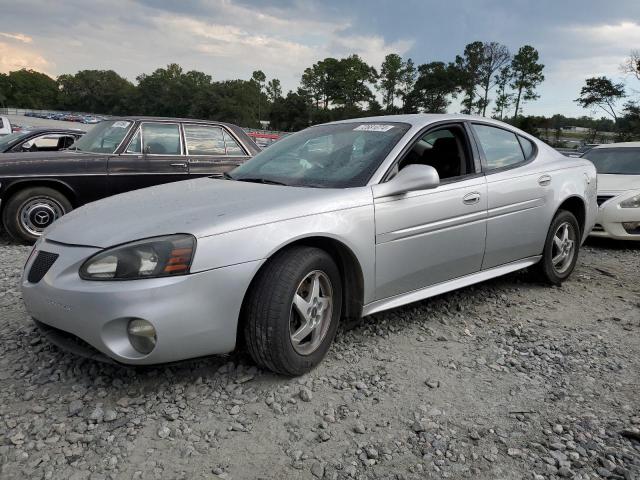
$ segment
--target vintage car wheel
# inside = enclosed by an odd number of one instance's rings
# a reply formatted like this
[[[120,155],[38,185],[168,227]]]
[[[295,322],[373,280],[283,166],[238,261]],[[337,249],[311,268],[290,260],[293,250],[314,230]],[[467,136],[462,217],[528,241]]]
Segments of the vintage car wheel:
[[[342,296],[342,284],[339,271],[334,261],[325,251],[312,247],[296,246],[276,254],[260,271],[251,286],[243,310],[244,334],[247,348],[254,361],[261,366],[285,375],[296,376],[307,372],[317,365],[326,354],[336,334],[341,312]]]
[[[562,210],[557,213],[552,222],[547,236],[544,250],[543,257],[537,266],[537,274],[542,280],[555,285],[559,285],[570,276],[575,266],[577,260],[580,247],[580,227],[574,215],[570,212]]]
[[[19,191],[10,198],[3,210],[3,224],[5,229],[14,240],[33,244],[40,236],[44,230],[56,220],[72,210],[72,205],[66,197],[56,190],[46,187],[33,187]]]

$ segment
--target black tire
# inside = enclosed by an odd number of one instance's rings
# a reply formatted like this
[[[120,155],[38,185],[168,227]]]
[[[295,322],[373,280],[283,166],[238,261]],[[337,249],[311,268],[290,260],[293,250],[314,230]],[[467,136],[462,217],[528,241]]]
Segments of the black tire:
[[[579,224],[576,218],[571,212],[564,210],[559,210],[551,223],[545,242],[542,258],[538,264],[534,267],[533,272],[537,279],[553,285],[559,285],[567,279],[573,271],[578,258],[581,241],[581,232]],[[565,225],[568,225],[570,235],[572,235],[573,247],[571,258],[567,260],[565,264],[561,270],[555,266],[553,261],[554,255],[558,253],[558,248],[554,240],[559,228]]]
[[[328,253],[318,248],[302,246],[294,246],[276,254],[260,271],[252,283],[243,307],[242,317],[246,347],[254,361],[259,365],[280,374],[291,376],[301,375],[309,371],[321,362],[328,351],[337,331],[341,313],[342,297],[342,283],[338,268]],[[305,280],[315,272],[321,272],[330,282],[329,289],[332,293],[332,303],[331,314],[321,321],[326,332],[315,350],[307,354],[297,352],[292,339],[291,322],[295,320],[292,302]]]
[[[2,211],[2,222],[5,230],[16,241],[32,244],[40,237],[38,230],[42,230],[58,218],[73,209],[71,202],[61,193],[54,189],[46,187],[31,187],[18,191],[9,198]],[[42,216],[48,218],[41,225],[37,224],[34,217],[38,212],[42,212]],[[40,201],[42,206],[38,211],[38,207],[28,208]],[[22,217],[28,212],[32,212],[27,221]]]

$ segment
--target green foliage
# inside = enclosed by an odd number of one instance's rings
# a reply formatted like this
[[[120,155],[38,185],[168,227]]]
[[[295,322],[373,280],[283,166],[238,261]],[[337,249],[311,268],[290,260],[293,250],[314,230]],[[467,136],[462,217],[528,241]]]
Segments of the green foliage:
[[[96,112],[108,114],[126,114],[131,113],[135,91],[134,85],[111,70],[84,70],[72,75],[62,75],[57,78],[58,92],[58,107],[64,110],[87,112]]]
[[[402,58],[398,55],[393,53],[386,56],[381,66],[379,82],[376,87],[381,93],[384,106],[389,113],[394,112],[394,101],[400,90],[400,84],[402,79],[404,66]]]
[[[511,87],[516,90],[515,110],[514,117],[517,117],[520,111],[521,102],[533,100],[540,98],[535,89],[544,79],[543,71],[544,65],[539,62],[539,54],[537,50],[531,46],[525,45],[518,50],[511,63],[512,79]]]
[[[484,45],[479,40],[466,45],[462,56],[456,56],[455,65],[458,71],[457,75],[460,88],[464,93],[464,97],[462,103],[463,109],[463,113],[471,114],[477,106],[476,99],[476,89],[480,82],[481,76],[481,71],[484,60]]]
[[[575,101],[584,108],[600,108],[609,115],[616,121],[618,117],[616,111],[616,102],[626,96],[623,83],[614,84],[609,78],[603,77],[594,77],[586,79],[585,84],[582,88],[580,93],[580,97]]]
[[[442,62],[433,62],[418,66],[418,76],[411,94],[409,103],[420,111],[431,113],[445,113],[450,102],[449,98],[457,92],[460,84],[459,77],[459,71],[455,64],[446,64]]]
[[[45,74],[31,70],[23,69],[10,72],[3,81],[2,91],[7,92],[2,94],[6,99],[7,106],[18,105],[27,108],[37,109],[48,108],[56,104],[58,92],[56,81]]]

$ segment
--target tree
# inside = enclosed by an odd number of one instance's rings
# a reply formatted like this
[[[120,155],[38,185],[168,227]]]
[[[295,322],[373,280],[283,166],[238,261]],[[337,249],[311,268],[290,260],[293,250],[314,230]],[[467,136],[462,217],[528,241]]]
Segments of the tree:
[[[511,64],[511,69],[513,74],[511,86],[517,92],[516,96],[514,118],[518,116],[520,109],[521,102],[537,99],[539,96],[534,89],[544,80],[544,76],[542,72],[544,68],[544,64],[538,63],[539,55],[537,50],[531,46],[525,45],[519,49],[517,53],[513,58]]]
[[[339,60],[333,78],[336,83],[335,88],[331,88],[330,93],[330,99],[337,105],[342,106],[349,110],[357,108],[360,103],[369,100],[374,96],[368,84],[375,84],[377,78],[377,74],[376,70],[361,59],[356,53],[346,58]]]
[[[5,107],[7,102],[10,88],[10,85],[7,74],[0,73],[0,107]]]
[[[633,50],[621,66],[622,72],[626,74],[631,74],[635,76],[640,81],[640,50]]]
[[[398,92],[402,102],[402,113],[414,113],[415,106],[410,104],[410,96],[414,88],[416,80],[417,72],[411,57],[404,62],[401,74],[398,88]]]
[[[512,79],[512,74],[510,66],[507,64],[501,68],[495,79],[497,90],[497,94],[493,111],[494,115],[498,117],[501,121],[504,117],[504,113],[511,105],[513,101],[513,94],[506,91],[507,86]]]
[[[258,117],[257,116],[258,123],[261,119],[261,99],[266,79],[266,75],[261,70],[257,70],[252,73],[251,81],[257,85],[257,95]]]
[[[483,45],[483,55],[479,70],[479,82],[483,92],[483,97],[478,103],[478,111],[482,116],[486,116],[486,110],[489,103],[489,91],[502,79],[498,73],[511,61],[511,55],[507,47],[496,42],[485,42]]]
[[[580,93],[580,97],[575,101],[584,108],[600,108],[617,122],[618,117],[616,112],[615,105],[617,101],[625,97],[624,85],[620,83],[616,84],[606,77],[594,77],[586,79],[585,84],[582,88]]]
[[[299,130],[305,128],[309,125],[309,116],[310,118],[309,106],[304,96],[297,93],[289,92],[286,97],[278,97],[274,102],[270,114],[270,127],[278,130],[291,131]]]
[[[22,70],[12,71],[6,77],[5,82],[7,91],[4,95],[6,96],[6,104],[10,106],[35,109],[54,109],[57,105],[58,90],[56,82],[47,75],[33,70],[21,69]]]
[[[462,103],[463,109],[463,113],[471,114],[478,105],[475,99],[476,93],[476,89],[480,83],[481,75],[481,69],[484,59],[484,44],[478,40],[465,46],[463,56],[456,56],[455,63],[458,73],[459,85],[464,93],[464,97]]]
[[[82,70],[73,75],[62,75],[58,77],[57,82],[59,93],[59,103],[61,109],[106,114],[127,114],[134,113],[132,97],[135,91],[135,86],[112,70]]]
[[[386,56],[381,66],[379,82],[376,87],[382,94],[383,104],[387,111],[388,112],[393,112],[394,108],[394,99],[398,94],[403,72],[403,62],[401,57],[395,53],[391,53]]]
[[[459,82],[457,78],[458,71],[455,65],[451,64],[446,65],[444,62],[432,62],[418,66],[418,76],[412,94],[412,103],[424,112],[435,113],[445,113],[450,102],[449,96],[457,92]]]
[[[138,83],[136,99],[136,106],[139,112],[151,115],[183,117],[188,115],[193,109],[194,100],[201,94],[201,90],[206,89],[211,83],[211,76],[197,71],[192,71],[185,73],[179,64],[170,64],[165,68],[159,68],[149,75],[143,74],[137,77]]]
[[[268,82],[266,88],[266,92],[267,96],[272,103],[276,101],[278,98],[282,97],[282,89],[280,79],[274,78]]]

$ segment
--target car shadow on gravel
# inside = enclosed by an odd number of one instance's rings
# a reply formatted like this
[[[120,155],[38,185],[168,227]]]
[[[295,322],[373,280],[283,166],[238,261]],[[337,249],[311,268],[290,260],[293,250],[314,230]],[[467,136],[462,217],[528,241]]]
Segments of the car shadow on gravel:
[[[589,237],[583,246],[616,251],[623,250],[633,250],[637,251],[640,250],[640,241],[618,240],[607,238],[593,237]]]

